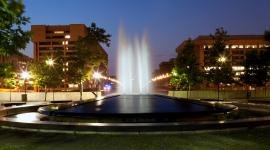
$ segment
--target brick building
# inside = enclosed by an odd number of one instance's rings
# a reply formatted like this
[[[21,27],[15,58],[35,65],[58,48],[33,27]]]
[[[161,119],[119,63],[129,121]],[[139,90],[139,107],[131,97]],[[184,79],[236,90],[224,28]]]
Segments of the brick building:
[[[40,62],[52,57],[59,51],[61,51],[64,59],[64,62],[67,66],[69,62],[75,62],[74,58],[77,54],[76,45],[76,41],[88,35],[88,28],[83,24],[71,24],[69,25],[33,25],[31,26],[31,30],[33,33],[32,39],[34,52],[34,60],[38,62]],[[98,44],[94,47],[98,50],[100,50],[103,52],[107,55],[107,54],[100,44],[96,43]],[[107,72],[107,64],[105,64],[101,66],[100,67],[102,71]],[[108,55],[107,58],[108,60]]]
[[[225,49],[229,49],[230,54],[230,58],[226,58],[230,60],[231,60],[232,66],[233,71],[234,71],[236,76],[239,76],[244,69],[243,62],[245,59],[245,55],[248,51],[255,50],[259,51],[263,50],[270,45],[270,43],[264,40],[264,36],[262,35],[231,35],[226,39],[225,43],[226,43]],[[198,60],[198,64],[202,67],[200,68],[208,69],[206,68],[210,65],[208,64],[207,63],[207,59],[208,49],[212,47],[214,41],[213,40],[210,36],[198,36],[198,37],[194,39],[195,49],[196,49],[196,53]],[[185,43],[186,42],[182,42],[176,49],[176,53],[181,53],[181,50]]]

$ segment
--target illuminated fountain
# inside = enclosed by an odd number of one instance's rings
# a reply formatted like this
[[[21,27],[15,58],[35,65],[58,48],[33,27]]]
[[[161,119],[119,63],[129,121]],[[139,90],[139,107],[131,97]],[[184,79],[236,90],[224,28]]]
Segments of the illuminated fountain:
[[[122,94],[145,94],[150,92],[150,84],[149,84],[151,79],[150,72],[149,51],[145,36],[142,37],[141,42],[138,37],[134,37],[134,42],[132,42],[126,37],[123,29],[121,28],[119,32],[118,51],[118,58],[117,75],[120,82],[119,93]]]

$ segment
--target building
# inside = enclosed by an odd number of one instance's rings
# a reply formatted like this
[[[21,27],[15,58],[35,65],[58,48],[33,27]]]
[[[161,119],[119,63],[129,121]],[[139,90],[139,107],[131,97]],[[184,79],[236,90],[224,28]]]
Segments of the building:
[[[61,54],[65,64],[68,66],[69,62],[77,62],[74,59],[77,54],[76,46],[76,42],[81,38],[87,36],[88,32],[88,28],[83,24],[72,24],[68,25],[33,25],[31,26],[31,30],[33,34],[32,38],[34,53],[34,59],[36,62],[40,62],[45,60],[49,58],[53,58],[55,54],[59,51],[61,51],[60,55]],[[94,47],[97,49],[102,51],[103,52],[107,55],[105,51],[102,47],[102,46],[97,43],[98,44]],[[102,72],[107,72],[107,64],[105,64],[99,67],[104,71]]]
[[[270,43],[264,40],[264,36],[262,35],[231,35],[225,40],[226,44],[225,48],[229,50],[230,54],[230,58],[226,58],[230,60],[231,60],[232,66],[233,71],[234,71],[236,76],[239,76],[244,69],[243,63],[245,59],[245,55],[248,51],[255,50],[259,51],[263,50],[270,45]],[[210,36],[198,36],[194,41],[196,52],[197,57],[198,59],[198,63],[201,67],[202,68],[207,69],[207,66],[209,66],[208,62],[207,64],[207,59],[208,49],[212,47],[214,41],[213,40]],[[181,53],[181,50],[185,43],[186,42],[182,42],[176,49],[176,53]]]
[[[25,70],[28,63],[32,62],[33,60],[32,58],[23,54],[17,54],[19,55],[4,56],[0,56],[0,64],[6,63],[11,64],[13,64],[15,68],[16,71],[19,72],[22,70]]]
[[[53,26],[45,25],[33,25],[31,26],[31,30],[33,33],[32,39],[34,52],[34,60],[39,62],[47,58],[48,57],[53,56],[58,50],[62,51],[64,56],[63,56],[67,61],[74,55],[76,55],[75,43],[79,38],[80,37],[85,37],[87,34],[87,27],[83,24],[71,24],[69,25],[57,25]]]

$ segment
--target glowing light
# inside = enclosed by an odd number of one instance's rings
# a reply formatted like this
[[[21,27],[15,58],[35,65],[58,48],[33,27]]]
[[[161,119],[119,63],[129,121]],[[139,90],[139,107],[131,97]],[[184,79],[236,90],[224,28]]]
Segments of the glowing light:
[[[155,77],[151,79],[153,82],[160,80],[162,80],[170,77],[172,76],[168,73],[164,74],[163,74]]]
[[[30,75],[28,71],[22,71],[20,75],[22,79],[24,79],[25,80],[30,78]]]
[[[107,84],[103,87],[104,91],[110,91],[111,89],[111,85]]]
[[[69,35],[65,35],[66,40],[67,39],[70,39],[71,36]]]
[[[93,77],[93,78],[98,79],[99,79],[103,76],[98,72],[94,72]]]
[[[45,61],[47,65],[52,66],[54,65],[54,60],[51,58],[50,58]]]
[[[39,116],[38,118],[39,114],[38,113],[32,112],[30,113],[24,113],[16,115],[16,121],[19,122],[30,122],[39,121]]]
[[[54,31],[54,34],[63,34],[65,32],[63,31]]]
[[[222,63],[226,62],[226,57],[222,56],[218,58],[218,61]]]

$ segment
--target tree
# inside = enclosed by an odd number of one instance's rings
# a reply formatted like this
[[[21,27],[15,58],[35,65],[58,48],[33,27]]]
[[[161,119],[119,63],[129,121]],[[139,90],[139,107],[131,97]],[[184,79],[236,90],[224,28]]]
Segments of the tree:
[[[45,91],[45,102],[46,100],[47,94],[47,90],[48,88],[52,88],[54,93],[54,88],[58,87],[62,84],[63,74],[63,65],[62,58],[60,57],[56,57],[54,58],[48,58],[40,63],[39,62],[31,63],[29,67],[31,71],[31,74],[35,81],[35,85],[39,86],[44,87]],[[50,59],[55,62],[53,64],[49,64],[45,61],[47,61]]]
[[[77,61],[70,64],[69,66],[70,70],[67,72],[69,78],[69,81],[80,84],[80,99],[82,99],[82,90],[83,92],[82,84],[84,80],[89,79],[91,78],[94,71],[94,69],[98,69],[102,64],[107,66],[108,61],[108,57],[106,53],[100,45],[100,43],[105,45],[109,47],[110,45],[110,39],[111,35],[107,34],[105,30],[105,29],[97,27],[95,23],[92,23],[90,27],[88,27],[88,32],[87,36],[80,38],[76,44],[76,49],[78,50],[76,58]]]
[[[245,69],[244,75],[240,76],[240,80],[245,84],[249,86],[256,86],[254,87],[261,86],[265,86],[266,84],[269,80],[270,74],[269,76],[270,70],[269,71],[270,62],[270,47],[266,47],[262,50],[258,51],[259,50],[254,50],[247,53],[246,54],[246,58],[244,63]],[[266,30],[264,33],[264,37],[266,41],[270,42],[270,30]]]
[[[206,62],[206,66],[210,68],[205,74],[208,81],[217,85],[218,99],[219,99],[220,82],[221,83],[225,83],[225,84],[234,82],[233,81],[232,66],[231,67],[230,59],[229,50],[225,49],[225,44],[227,36],[228,38],[227,32],[221,27],[222,28],[217,28],[215,34],[213,35],[209,35],[212,37],[213,41],[213,46],[210,48],[208,48],[208,55],[206,59],[205,57]]]
[[[16,73],[14,69],[14,66],[11,64],[3,63],[5,64],[0,64],[0,79],[2,84],[6,87],[10,89],[10,102],[11,100],[11,89],[15,87],[16,85]]]
[[[193,39],[188,39],[185,43],[183,47],[179,53],[178,53],[172,73],[173,75],[170,81],[170,84],[178,89],[181,87],[183,88],[181,89],[185,89],[188,91],[190,91],[190,87],[200,83],[201,79],[201,75],[199,66],[197,60],[198,60],[195,51],[195,46],[193,41],[191,40]]]
[[[23,16],[24,10],[24,6],[21,0],[0,0],[0,55],[4,55],[4,56],[16,54],[19,54],[19,50],[25,48],[30,39],[30,35],[31,35],[29,31],[24,31],[22,30],[22,26],[29,22],[30,18]]]
[[[264,60],[262,56],[263,56],[264,52],[261,52],[259,53],[255,50],[252,51],[247,53],[246,56],[246,60],[244,65],[245,67],[245,72],[240,78],[241,81],[245,84],[251,86],[263,86],[267,83],[268,79],[268,75],[267,70],[268,66],[266,66],[266,62]]]

